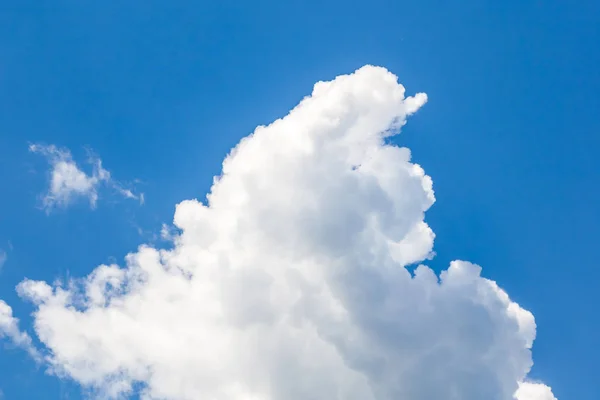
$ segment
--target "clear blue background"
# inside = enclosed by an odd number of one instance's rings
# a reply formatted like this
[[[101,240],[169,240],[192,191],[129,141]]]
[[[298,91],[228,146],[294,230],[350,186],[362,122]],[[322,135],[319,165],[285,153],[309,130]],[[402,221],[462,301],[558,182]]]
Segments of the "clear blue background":
[[[0,3],[0,246],[8,251],[8,261],[0,273],[0,297],[8,301],[29,329],[31,307],[17,299],[13,288],[24,277],[49,280],[65,275],[83,276],[99,263],[117,260],[159,231],[161,222],[170,222],[175,204],[185,198],[203,198],[226,153],[244,135],[284,114],[311,90],[312,83],[347,73],[367,63],[385,66],[398,75],[410,93],[427,91],[431,101],[410,121],[398,142],[412,148],[415,160],[433,177],[438,201],[427,217],[437,235],[435,269],[444,268],[451,259],[461,258],[482,264],[486,276],[498,281],[513,298],[535,314],[539,329],[534,348],[534,375],[552,386],[558,399],[597,400],[600,396],[597,374],[600,290],[597,251],[599,234],[600,122],[600,1],[535,0],[391,1],[348,2],[328,1],[210,1],[138,1],[123,2],[5,0]],[[27,152],[27,143],[40,141],[70,147],[79,161],[84,157],[83,145],[92,146],[118,180],[142,179],[138,187],[147,194],[145,207],[130,201],[116,203],[102,200],[94,212],[85,203],[47,216],[36,207],[38,194],[45,189],[45,160]],[[46,376],[20,350],[0,350],[0,386],[7,399],[76,399],[82,396],[74,384]]]

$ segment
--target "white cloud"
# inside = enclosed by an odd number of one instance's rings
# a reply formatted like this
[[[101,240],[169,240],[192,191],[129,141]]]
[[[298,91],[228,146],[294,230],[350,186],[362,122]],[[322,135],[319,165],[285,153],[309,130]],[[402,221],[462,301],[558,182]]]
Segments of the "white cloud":
[[[37,361],[41,361],[41,356],[32,344],[32,339],[27,333],[20,331],[18,319],[14,318],[12,314],[12,308],[5,303],[4,301],[0,300],[0,337],[8,337],[15,345],[24,349]]]
[[[192,199],[178,204],[173,222],[180,231],[174,238],[173,250],[142,247],[127,257],[127,266],[101,265],[85,278],[59,286],[25,279],[18,287],[19,294],[35,303],[35,330],[47,348],[51,369],[110,396],[127,395],[136,381],[145,385],[142,399],[287,400],[325,399],[356,400],[510,400],[552,400],[550,389],[525,382],[532,364],[531,349],[536,330],[533,315],[516,304],[495,283],[480,276],[481,268],[465,261],[455,261],[439,276],[422,264],[411,274],[404,266],[433,257],[434,234],[424,221],[424,213],[435,201],[432,182],[420,166],[410,162],[410,150],[384,144],[427,99],[425,93],[406,98],[404,87],[385,69],[367,66],[350,75],[315,84],[314,91],[286,116],[244,138],[224,161],[222,175],[216,179],[205,204]]]
[[[43,206],[48,211],[58,206],[65,207],[69,205],[77,198],[87,198],[92,208],[96,207],[98,196],[98,190],[101,185],[109,186],[124,197],[139,200],[143,204],[143,195],[136,195],[129,189],[125,188],[118,182],[112,179],[110,172],[102,167],[102,162],[98,157],[90,156],[88,161],[93,167],[91,175],[87,174],[79,168],[68,149],[61,149],[53,145],[32,144],[28,147],[31,152],[42,154],[47,158],[51,167],[49,189],[43,200]]]
[[[538,383],[525,382],[525,383],[520,384],[519,388],[516,394],[516,398],[519,400],[557,400],[552,393],[551,388],[544,384]]]
[[[0,249],[0,271],[6,262],[8,258],[6,251],[5,251],[2,249]]]

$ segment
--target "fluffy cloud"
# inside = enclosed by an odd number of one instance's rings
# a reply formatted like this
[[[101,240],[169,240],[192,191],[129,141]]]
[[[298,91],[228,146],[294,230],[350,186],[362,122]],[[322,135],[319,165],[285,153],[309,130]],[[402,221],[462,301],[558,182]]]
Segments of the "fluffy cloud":
[[[546,385],[539,383],[524,383],[520,385],[515,397],[519,400],[557,400],[552,393],[551,388]]]
[[[91,155],[88,161],[94,167],[90,176],[82,171],[73,159],[69,150],[57,148],[53,145],[32,144],[28,147],[31,152],[42,154],[46,157],[51,167],[49,189],[43,200],[43,205],[47,212],[57,206],[64,207],[72,203],[75,199],[80,197],[87,198],[91,207],[95,209],[98,198],[98,188],[102,185],[107,185],[126,198],[136,199],[143,203],[143,195],[136,195],[130,190],[125,188],[111,177],[110,172],[103,168],[102,161],[98,158]]]
[[[362,400],[510,400],[553,400],[549,387],[525,381],[532,365],[531,350],[536,331],[533,315],[512,301],[496,283],[482,277],[480,266],[457,260],[438,276],[423,264],[412,271],[404,267],[432,258],[434,234],[424,220],[424,213],[435,201],[431,180],[419,165],[412,163],[410,151],[387,142],[428,99],[422,92],[409,98],[395,76],[382,68],[365,66],[354,73],[316,84],[312,93],[283,118],[255,130],[231,151],[205,202],[185,200],[176,207],[174,246],[169,251],[143,246],[127,257],[126,266],[100,265],[88,277],[57,285],[27,279],[18,286],[19,295],[35,303],[35,331],[47,350],[47,360],[53,371],[111,398],[126,397],[141,383],[143,399],[194,400],[296,400],[319,399]]]

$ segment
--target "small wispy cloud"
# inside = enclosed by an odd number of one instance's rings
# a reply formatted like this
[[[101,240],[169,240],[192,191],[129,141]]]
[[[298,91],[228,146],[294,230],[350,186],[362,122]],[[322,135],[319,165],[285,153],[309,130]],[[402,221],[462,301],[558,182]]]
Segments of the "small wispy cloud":
[[[6,262],[8,257],[6,251],[2,249],[0,249],[0,270],[1,270]]]
[[[26,350],[35,361],[41,362],[42,357],[38,350],[35,347],[31,338],[27,333],[20,330],[19,327],[19,320],[13,316],[12,308],[2,300],[0,300],[0,338],[5,337],[7,338],[16,346]]]
[[[92,167],[91,175],[84,172],[73,159],[71,152],[67,149],[51,145],[31,144],[29,148],[30,152],[44,155],[51,166],[49,188],[43,199],[43,208],[48,212],[57,207],[65,207],[71,204],[78,198],[87,198],[92,209],[97,206],[99,187],[104,186],[111,188],[123,197],[137,200],[143,205],[144,199],[143,194],[135,194],[132,190],[125,187],[119,182],[113,179],[110,172],[104,168],[101,159],[89,151],[87,161]]]

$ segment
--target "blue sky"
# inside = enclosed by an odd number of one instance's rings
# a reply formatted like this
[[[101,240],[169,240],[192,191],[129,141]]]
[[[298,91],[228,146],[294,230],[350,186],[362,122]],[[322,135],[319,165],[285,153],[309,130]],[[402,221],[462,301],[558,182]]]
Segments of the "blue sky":
[[[483,266],[483,275],[498,282],[513,299],[535,315],[538,331],[533,350],[534,367],[530,376],[548,383],[558,399],[600,399],[600,387],[592,377],[600,354],[596,344],[600,322],[596,246],[600,227],[600,164],[596,156],[600,148],[599,47],[600,3],[591,1],[465,1],[452,5],[446,2],[427,0],[418,2],[373,1],[368,3],[320,2],[134,2],[118,6],[105,2],[5,2],[0,11],[0,185],[0,247],[7,255],[0,273],[0,297],[11,305],[23,328],[32,334],[32,305],[18,298],[14,287],[26,277],[50,282],[59,277],[84,276],[101,263],[117,262],[143,242],[157,243],[162,223],[171,223],[176,204],[185,199],[203,199],[229,150],[258,126],[283,116],[319,82],[370,64],[383,66],[399,77],[409,93],[427,92],[429,100],[394,141],[413,150],[413,158],[433,179],[437,201],[425,216],[436,235],[436,258],[428,264],[439,272],[453,259],[465,259]],[[84,200],[46,214],[40,207],[40,197],[47,189],[48,162],[27,149],[31,143],[53,144],[71,150],[74,159],[90,174],[85,148],[92,148],[116,181],[146,195],[144,205],[103,188],[95,210]],[[0,387],[6,399],[77,399],[85,396],[73,381],[49,376],[24,353],[7,342],[0,353]]]

